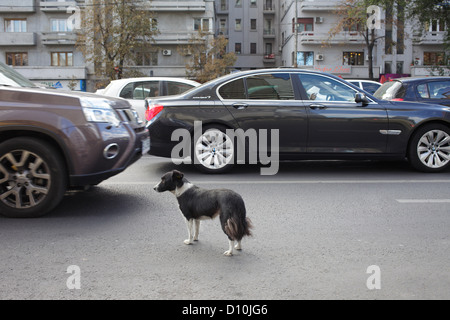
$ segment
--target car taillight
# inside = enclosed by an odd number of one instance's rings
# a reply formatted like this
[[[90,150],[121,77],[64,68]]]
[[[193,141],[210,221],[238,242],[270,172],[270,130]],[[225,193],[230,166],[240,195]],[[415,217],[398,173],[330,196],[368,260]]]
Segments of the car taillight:
[[[404,99],[402,98],[394,98],[390,101],[404,101]]]
[[[162,111],[164,107],[161,105],[155,104],[156,105],[152,104],[147,109],[145,115],[147,121],[150,121]]]

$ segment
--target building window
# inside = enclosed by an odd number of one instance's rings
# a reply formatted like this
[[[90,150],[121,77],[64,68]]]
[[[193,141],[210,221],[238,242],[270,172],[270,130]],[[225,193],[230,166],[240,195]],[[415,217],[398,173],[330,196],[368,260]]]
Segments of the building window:
[[[219,34],[220,35],[226,35],[228,34],[227,25],[227,20],[225,19],[220,19]]]
[[[313,66],[314,64],[314,52],[298,52],[297,55],[297,65],[300,66]]]
[[[257,5],[257,1],[255,0],[250,0],[250,6],[252,7],[256,7]]]
[[[343,55],[343,65],[364,65],[364,52],[344,52]]]
[[[19,53],[15,52],[16,53],[6,53],[6,63],[7,65],[16,66],[28,66],[28,54],[23,52]]]
[[[5,19],[5,32],[27,32],[27,23],[26,19]]]
[[[51,55],[51,66],[63,66],[61,67],[68,66],[73,66],[73,53],[71,52],[52,52]]]
[[[396,64],[396,73],[399,74],[403,74],[403,70],[404,62],[402,61],[397,61]]]
[[[227,0],[221,0],[220,2],[221,10],[225,11],[226,9],[227,11],[228,7]]]
[[[209,19],[205,19],[198,18],[194,19],[194,30],[197,31],[202,31],[207,32],[210,30],[209,25]]]
[[[257,27],[257,19],[251,19],[250,22],[250,27],[252,31],[256,31]]]
[[[242,7],[242,0],[236,0],[235,8],[236,7]]]
[[[241,54],[241,43],[235,43],[235,53],[237,54]]]
[[[251,43],[250,46],[250,53],[252,54],[256,54],[257,52],[257,43]]]
[[[310,31],[314,31],[314,19],[312,18],[298,18],[297,27],[298,32]],[[292,32],[295,32],[295,17],[292,21],[293,26],[292,27]]]
[[[424,52],[424,65],[445,65],[445,53],[443,52]]]
[[[73,31],[73,25],[71,24],[67,24],[67,19],[51,19],[51,31],[54,32],[68,32]]]
[[[271,55],[273,52],[273,47],[272,43],[266,43],[265,46],[265,55]]]
[[[236,19],[235,22],[235,31],[241,31],[242,29],[242,23],[241,21],[243,20],[239,19]]]
[[[426,31],[432,32],[445,31],[445,22],[443,22],[439,20],[434,19],[432,20],[431,20],[425,24],[425,31]]]
[[[158,53],[156,52],[136,52],[135,57],[135,65],[138,66],[157,66],[158,64]]]
[[[392,61],[385,61],[384,69],[384,73],[387,74],[392,74]]]

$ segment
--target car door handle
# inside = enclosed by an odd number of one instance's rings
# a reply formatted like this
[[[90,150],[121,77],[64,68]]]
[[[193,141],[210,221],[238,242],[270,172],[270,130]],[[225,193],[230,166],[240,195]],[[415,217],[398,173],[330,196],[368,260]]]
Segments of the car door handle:
[[[248,104],[242,103],[236,103],[232,105],[233,107],[234,108],[238,110],[243,110],[247,108],[248,106]]]
[[[319,104],[312,104],[309,106],[310,108],[315,110],[316,109],[325,109],[326,107],[325,105]]]

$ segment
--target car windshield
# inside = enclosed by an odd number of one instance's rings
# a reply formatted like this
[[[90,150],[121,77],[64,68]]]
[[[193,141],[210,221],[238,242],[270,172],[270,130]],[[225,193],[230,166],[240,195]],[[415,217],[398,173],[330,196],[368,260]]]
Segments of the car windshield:
[[[391,81],[383,84],[374,94],[375,97],[379,99],[386,100],[391,100],[395,98],[397,93],[402,86],[402,83],[398,81]]]
[[[11,68],[3,63],[0,62],[0,85],[6,86],[21,87],[35,87],[35,85],[30,81],[16,71]]]

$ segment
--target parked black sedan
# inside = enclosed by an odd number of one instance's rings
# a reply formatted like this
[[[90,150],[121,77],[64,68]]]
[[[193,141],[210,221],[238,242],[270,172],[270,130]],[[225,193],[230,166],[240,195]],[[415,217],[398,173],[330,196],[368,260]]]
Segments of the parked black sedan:
[[[398,101],[416,101],[425,103],[438,104],[450,106],[450,77],[426,77],[424,78],[404,78],[394,79],[383,84],[374,94],[375,97],[385,100]]]
[[[245,146],[245,160],[253,160],[256,153],[261,163],[270,154],[279,156],[279,160],[310,159],[408,159],[414,168],[427,172],[441,172],[450,166],[450,110],[447,106],[380,100],[333,75],[298,69],[264,69],[231,74],[212,81],[179,96],[152,100],[148,112],[148,126],[151,138],[151,154],[164,157],[182,158],[190,156],[195,166],[207,173],[223,173],[244,158],[237,153],[238,146]],[[191,147],[188,153],[182,142]],[[258,141],[253,140],[256,133]],[[201,132],[197,132],[200,124]]]

